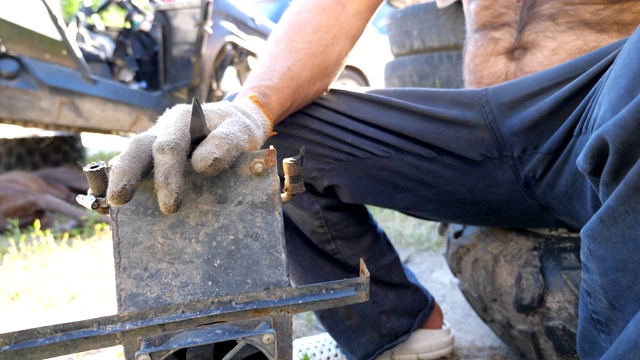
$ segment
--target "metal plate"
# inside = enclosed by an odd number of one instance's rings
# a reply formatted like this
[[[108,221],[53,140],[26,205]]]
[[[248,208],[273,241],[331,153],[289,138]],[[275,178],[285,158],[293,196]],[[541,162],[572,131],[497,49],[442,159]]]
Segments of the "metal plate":
[[[159,210],[152,180],[148,178],[143,181],[137,193],[128,205],[111,208],[118,307],[119,314],[164,306],[185,303],[229,295],[260,291],[264,289],[290,287],[287,269],[280,197],[280,182],[277,175],[275,149],[269,149],[244,154],[226,171],[214,177],[204,177],[189,169],[186,174],[185,195],[181,209],[176,214],[166,215]],[[266,164],[266,170],[258,176],[251,171],[252,162],[261,160]]]

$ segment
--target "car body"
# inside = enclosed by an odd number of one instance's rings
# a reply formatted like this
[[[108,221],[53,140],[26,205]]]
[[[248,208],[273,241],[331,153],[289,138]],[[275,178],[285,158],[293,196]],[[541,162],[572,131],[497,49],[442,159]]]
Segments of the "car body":
[[[190,102],[193,97],[206,101],[220,100],[225,94],[219,86],[226,67],[236,67],[240,73],[248,69],[248,58],[255,56],[275,25],[259,14],[246,13],[229,0],[219,0],[164,2],[155,1],[150,4],[152,14],[145,13],[141,23],[127,28],[99,30],[84,23],[74,28],[62,21],[60,11],[47,0],[25,0],[1,6],[0,12],[0,122],[40,128],[78,132],[83,131],[101,133],[129,133],[142,131],[150,127],[164,110],[178,103]],[[111,53],[96,45],[94,39],[115,43],[115,52]],[[107,0],[104,4],[111,6],[131,5],[129,0]],[[92,9],[81,8],[74,19],[79,23]],[[131,52],[118,57],[118,46],[125,52],[132,48]],[[143,26],[147,19],[148,29]]]
[[[393,59],[389,45],[385,27],[388,14],[394,9],[385,1],[380,7],[347,58],[344,69],[336,81],[337,84],[352,86],[367,86],[379,88],[384,87],[384,70],[386,63]],[[290,0],[246,0],[246,4],[277,24],[289,5]]]

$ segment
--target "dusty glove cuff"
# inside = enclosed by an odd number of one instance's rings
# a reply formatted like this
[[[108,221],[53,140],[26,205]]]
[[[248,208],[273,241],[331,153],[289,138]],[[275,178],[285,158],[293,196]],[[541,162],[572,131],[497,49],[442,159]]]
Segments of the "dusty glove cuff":
[[[253,93],[252,93],[248,95],[248,99],[256,106],[260,109],[268,120],[270,124],[270,128],[267,137],[274,136],[272,135],[278,134],[277,133],[273,131],[275,124],[273,117],[271,115],[264,105],[259,100],[257,95]]]

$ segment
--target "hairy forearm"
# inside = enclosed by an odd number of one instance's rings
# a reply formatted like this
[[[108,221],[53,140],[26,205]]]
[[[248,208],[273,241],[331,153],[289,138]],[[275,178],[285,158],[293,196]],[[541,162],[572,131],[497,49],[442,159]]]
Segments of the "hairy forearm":
[[[250,93],[255,93],[277,122],[286,116],[311,102],[324,92],[339,73],[349,52],[362,33],[368,21],[380,4],[382,0],[295,0],[283,17],[278,27],[270,37],[266,51],[260,54],[258,64],[252,72],[238,98],[244,97]]]

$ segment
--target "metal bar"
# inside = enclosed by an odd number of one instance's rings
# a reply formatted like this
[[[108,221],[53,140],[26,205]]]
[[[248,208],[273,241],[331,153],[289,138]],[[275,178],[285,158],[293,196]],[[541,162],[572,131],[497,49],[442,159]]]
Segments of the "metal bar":
[[[54,13],[46,0],[41,1],[46,8],[52,21],[56,27],[62,39],[62,41],[70,56],[71,57],[85,80],[90,83],[94,83],[97,81],[92,76],[92,72],[78,47],[74,42],[72,43],[66,34],[64,22]]]
[[[287,266],[285,241],[280,199],[280,181],[277,174],[275,149],[264,149],[259,151],[244,153],[225,171],[213,177],[202,176],[189,167],[185,169],[182,204],[179,211],[169,216],[160,211],[153,180],[148,176],[141,182],[133,199],[124,206],[111,207],[111,219],[118,313],[123,314],[160,307],[186,304],[214,298],[278,288],[283,289],[290,287]],[[263,164],[261,172],[255,170],[255,163]]]
[[[122,333],[135,331],[136,335],[157,333],[172,328],[186,328],[216,322],[250,318],[285,312],[291,314],[307,311],[312,311],[362,302],[368,300],[369,276],[365,268],[360,273],[365,275],[358,278],[280,289],[270,289],[258,292],[213,299],[177,306],[172,306],[135,312],[127,315],[117,315],[8,333],[0,335],[0,360],[6,360],[19,358],[23,360],[35,360],[105,347],[119,345]]]
[[[268,345],[272,346],[262,346],[261,341],[256,344],[256,348],[271,354],[275,353],[275,346],[274,346],[276,335],[275,330],[268,321],[263,321],[248,328],[248,324],[242,324],[238,322],[228,323],[219,323],[182,331],[163,333],[156,337],[151,336],[146,338],[140,339],[141,346],[135,355],[138,356],[142,354],[147,355],[154,353],[160,353],[159,355],[179,349],[195,347],[243,338],[245,344],[252,341],[247,342],[248,338],[255,337],[262,338],[265,334],[275,340]]]

